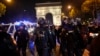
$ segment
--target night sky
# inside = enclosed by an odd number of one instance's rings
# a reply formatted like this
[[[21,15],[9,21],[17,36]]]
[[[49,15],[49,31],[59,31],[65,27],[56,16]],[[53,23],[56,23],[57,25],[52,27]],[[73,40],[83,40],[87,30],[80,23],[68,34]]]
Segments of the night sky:
[[[8,4],[10,3],[8,3],[4,0],[0,0],[0,2],[4,3],[6,5],[7,9],[6,14],[0,18],[0,22],[15,22],[17,19],[17,21],[21,20],[25,20],[34,21],[35,23],[36,19],[35,15],[36,17],[36,15],[34,7],[35,7],[35,3],[39,3],[50,2],[57,2],[61,1],[63,5],[67,3],[67,4],[70,3],[77,4],[78,6],[80,2],[81,4],[82,0],[81,1],[79,0],[75,1],[77,0],[12,0],[12,3]]]
[[[35,5],[35,1],[33,0],[12,0],[12,2],[10,3],[5,2],[7,1],[2,0],[2,3],[4,3],[6,5],[7,9],[5,15],[1,17],[3,18],[0,19],[1,22],[9,22],[7,23],[12,22],[23,20],[34,21],[36,21],[35,12],[35,8],[34,10]],[[1,0],[0,0],[0,1],[1,1]]]

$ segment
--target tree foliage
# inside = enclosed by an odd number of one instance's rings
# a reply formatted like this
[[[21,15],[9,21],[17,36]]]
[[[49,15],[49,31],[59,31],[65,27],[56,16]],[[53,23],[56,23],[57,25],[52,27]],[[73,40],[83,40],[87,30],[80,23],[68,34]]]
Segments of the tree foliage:
[[[88,12],[92,11],[95,6],[96,10],[99,6],[100,8],[100,0],[85,0],[82,5],[81,8],[82,8],[82,12]]]
[[[72,17],[74,17],[76,15],[75,10],[76,9],[71,9],[70,13],[69,11],[69,16]]]
[[[72,18],[74,18],[78,16],[79,16],[80,12],[81,14],[80,10],[76,9],[77,8],[72,8],[70,12],[69,11],[69,16]]]
[[[0,3],[0,17],[5,14],[6,10],[6,6],[2,3]]]

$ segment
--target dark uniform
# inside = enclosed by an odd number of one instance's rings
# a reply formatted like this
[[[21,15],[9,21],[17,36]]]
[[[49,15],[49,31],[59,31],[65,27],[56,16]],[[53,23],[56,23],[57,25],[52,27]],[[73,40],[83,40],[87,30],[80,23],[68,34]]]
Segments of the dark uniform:
[[[67,44],[68,56],[74,56],[74,52],[75,44],[74,39],[75,35],[74,34],[74,30],[72,24],[68,24],[65,26],[67,26],[66,30],[68,30],[68,35],[67,40]]]
[[[62,30],[60,34],[61,40],[60,47],[60,51],[62,54],[62,56],[67,56],[67,41],[68,33],[67,32],[63,27]]]
[[[51,56],[53,55],[53,53],[51,53],[53,49],[54,50],[54,53],[56,51],[55,48],[56,48],[56,35],[55,35],[55,28],[53,26],[50,26],[50,29],[49,29],[49,42],[50,42],[50,46],[49,46],[50,48],[49,48],[49,52],[50,52],[49,54]],[[51,54],[50,53],[51,53]]]
[[[60,34],[62,29],[61,28],[60,26],[58,29],[55,29],[55,34],[57,42],[60,43]]]
[[[83,46],[84,45],[83,38],[81,36],[80,30],[78,26],[75,26],[74,31],[74,43],[75,45],[74,52],[76,56],[82,56]]]
[[[99,32],[99,27],[96,25],[91,26],[93,27],[89,27],[89,33],[93,33],[94,34]],[[88,43],[89,45],[94,37],[95,39],[95,36],[89,36],[88,41],[89,39]]]
[[[65,29],[65,33],[62,34],[64,35],[60,38],[65,38],[67,39],[62,39],[62,41],[60,42],[62,42],[61,46],[62,46],[62,50],[65,52],[62,52],[63,56],[65,56],[67,55],[63,53],[66,52],[67,52],[68,56],[72,56],[76,55],[77,56],[81,56],[82,54],[81,55],[81,51],[80,47],[81,49],[80,45],[82,38],[81,40],[81,36],[79,32],[78,27],[74,25],[69,21],[68,22],[64,21],[63,24],[63,28]],[[63,50],[64,47],[65,47],[67,48]],[[64,45],[62,45],[62,44],[63,44]],[[67,50],[66,51],[66,49],[67,49]]]
[[[83,43],[84,44],[81,44],[83,48],[83,49],[87,47],[88,43],[89,35],[89,30],[87,25],[82,25],[80,29],[81,36]]]
[[[52,42],[50,41],[52,41],[50,37],[50,33],[48,27],[45,26],[46,23],[44,19],[42,18],[41,17],[38,21],[39,27],[36,28],[34,32],[35,42],[36,48],[39,56],[51,56],[51,49],[52,43],[51,45]]]
[[[99,36],[95,37],[92,41],[90,45],[88,50],[89,50],[90,53],[88,54],[91,56],[100,56],[100,34],[99,32]]]
[[[14,37],[16,40],[19,53],[21,51],[22,51],[22,55],[25,56],[26,56],[26,49],[29,38],[29,35],[27,30],[25,30],[25,26],[23,25],[21,25],[19,29],[15,32]]]

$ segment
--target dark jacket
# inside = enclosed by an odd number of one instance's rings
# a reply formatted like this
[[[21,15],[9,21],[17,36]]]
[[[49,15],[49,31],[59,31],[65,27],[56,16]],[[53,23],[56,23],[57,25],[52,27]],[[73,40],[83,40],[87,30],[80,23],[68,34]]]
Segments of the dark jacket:
[[[26,45],[29,39],[29,35],[27,30],[17,30],[14,35],[15,40],[16,38],[17,44],[21,44],[24,45],[25,44]]]
[[[93,39],[89,48],[90,54],[90,56],[100,56],[100,34],[99,37],[97,37]]]
[[[45,27],[37,27],[34,32],[35,42],[36,47],[40,49],[49,48],[50,48],[52,44],[51,44],[53,40],[52,39],[50,35],[50,34],[49,30]],[[42,36],[41,37],[41,35],[42,35]]]
[[[7,56],[5,55],[14,56],[18,56],[16,48],[16,46],[13,42],[13,41],[11,37],[8,33],[4,32],[0,32],[0,56]]]

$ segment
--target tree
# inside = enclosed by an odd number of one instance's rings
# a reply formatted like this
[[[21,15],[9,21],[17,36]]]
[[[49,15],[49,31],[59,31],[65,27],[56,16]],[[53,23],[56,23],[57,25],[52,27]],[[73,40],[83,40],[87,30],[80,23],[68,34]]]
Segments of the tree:
[[[5,14],[6,10],[6,6],[2,3],[0,3],[0,17]]]
[[[82,8],[82,12],[88,12],[99,9],[100,7],[100,0],[87,0],[84,2],[83,3],[81,7]]]
[[[81,12],[81,11],[75,8],[72,8],[70,12],[69,11],[69,15],[71,18],[75,18],[80,16]]]
[[[82,11],[85,16],[84,15],[85,19],[88,15],[88,18],[92,17],[93,19],[96,18],[97,18],[97,11],[99,11],[100,9],[100,0],[85,0],[82,5],[81,8]]]
[[[90,10],[91,5],[93,1],[91,0],[86,0],[82,5],[82,12],[89,12]]]

